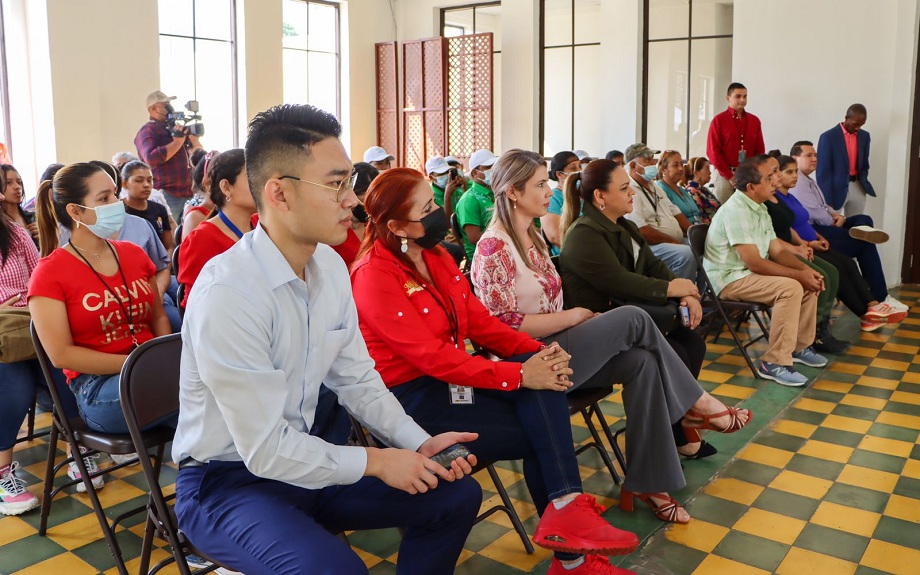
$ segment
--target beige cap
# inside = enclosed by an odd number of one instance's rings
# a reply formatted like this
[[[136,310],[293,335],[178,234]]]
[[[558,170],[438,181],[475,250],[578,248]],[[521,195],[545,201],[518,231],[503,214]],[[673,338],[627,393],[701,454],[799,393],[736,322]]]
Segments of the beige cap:
[[[157,90],[148,95],[146,99],[146,104],[147,108],[149,108],[157,103],[166,102],[176,99],[176,96],[167,96],[163,91]]]

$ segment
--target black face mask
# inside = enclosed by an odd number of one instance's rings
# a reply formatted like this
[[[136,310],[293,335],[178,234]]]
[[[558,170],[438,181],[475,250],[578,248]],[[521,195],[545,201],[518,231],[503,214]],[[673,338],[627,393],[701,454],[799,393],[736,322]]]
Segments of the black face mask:
[[[368,216],[363,204],[359,202],[357,206],[352,210],[352,214],[355,219],[364,224],[366,224],[368,220]]]
[[[415,243],[424,249],[432,249],[445,239],[449,230],[449,223],[444,212],[443,208],[438,208],[419,220],[409,220],[420,222],[423,226],[425,232],[423,236],[412,239]]]

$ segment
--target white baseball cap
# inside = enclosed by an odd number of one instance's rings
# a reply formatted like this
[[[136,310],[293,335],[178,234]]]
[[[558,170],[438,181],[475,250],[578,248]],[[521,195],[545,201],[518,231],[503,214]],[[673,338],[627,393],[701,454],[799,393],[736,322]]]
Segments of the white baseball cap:
[[[431,174],[441,175],[449,171],[451,167],[450,166],[444,157],[439,156],[435,156],[427,160],[425,165],[426,173]]]
[[[462,164],[455,156],[449,155],[444,157],[444,160],[450,165],[458,164]]]
[[[483,166],[488,167],[492,166],[498,158],[490,151],[485,149],[481,149],[474,152],[471,157],[469,163],[470,169],[478,168]]]
[[[575,154],[579,161],[582,161],[586,159],[590,160],[592,159],[589,155],[585,150],[582,150],[578,149],[580,150],[575,150],[574,149],[573,154]]]
[[[373,146],[365,151],[363,158],[365,162],[376,162],[388,160],[392,161],[396,158],[392,155],[388,154],[384,148],[379,146]]]

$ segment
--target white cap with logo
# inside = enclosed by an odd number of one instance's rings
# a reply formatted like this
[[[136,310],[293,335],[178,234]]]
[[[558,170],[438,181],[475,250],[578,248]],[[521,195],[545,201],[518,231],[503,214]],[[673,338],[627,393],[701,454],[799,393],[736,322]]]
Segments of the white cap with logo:
[[[434,156],[425,163],[426,174],[431,174],[442,175],[450,170],[450,166],[444,157],[440,156]]]
[[[379,146],[374,146],[367,149],[364,154],[363,158],[365,162],[376,162],[388,160],[392,161],[396,158],[392,155],[388,154],[384,148]]]
[[[489,167],[493,165],[498,158],[490,151],[485,149],[481,149],[474,152],[470,158],[470,162],[469,163],[470,169],[475,169],[481,167]]]

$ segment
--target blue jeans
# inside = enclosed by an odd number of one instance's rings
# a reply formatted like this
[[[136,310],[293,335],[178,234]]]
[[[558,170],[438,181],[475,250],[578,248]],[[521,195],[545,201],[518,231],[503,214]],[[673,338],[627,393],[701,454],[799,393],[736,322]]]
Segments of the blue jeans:
[[[697,282],[697,263],[692,253],[690,246],[685,244],[657,244],[650,246],[652,252],[669,267],[676,276]]]
[[[866,281],[875,300],[882,302],[888,297],[887,285],[878,250],[875,244],[856,239],[850,237],[849,232],[850,228],[861,225],[874,226],[873,221],[870,216],[863,214],[847,217],[843,227],[817,225],[813,226],[816,231],[827,239],[831,248],[857,260],[861,272]]]
[[[85,421],[88,427],[96,431],[107,433],[128,433],[128,429],[120,403],[120,374],[107,375],[82,374],[70,382],[70,388],[75,398],[80,417]],[[148,429],[164,424],[173,427],[177,425],[178,414],[156,421],[142,429]]]
[[[0,429],[0,451],[5,451],[12,448],[15,444],[18,432],[30,408],[35,402],[36,390],[42,388],[46,385],[38,360],[33,359],[14,363],[0,363]],[[57,369],[52,369],[59,392],[66,392],[66,385],[63,373]]]

